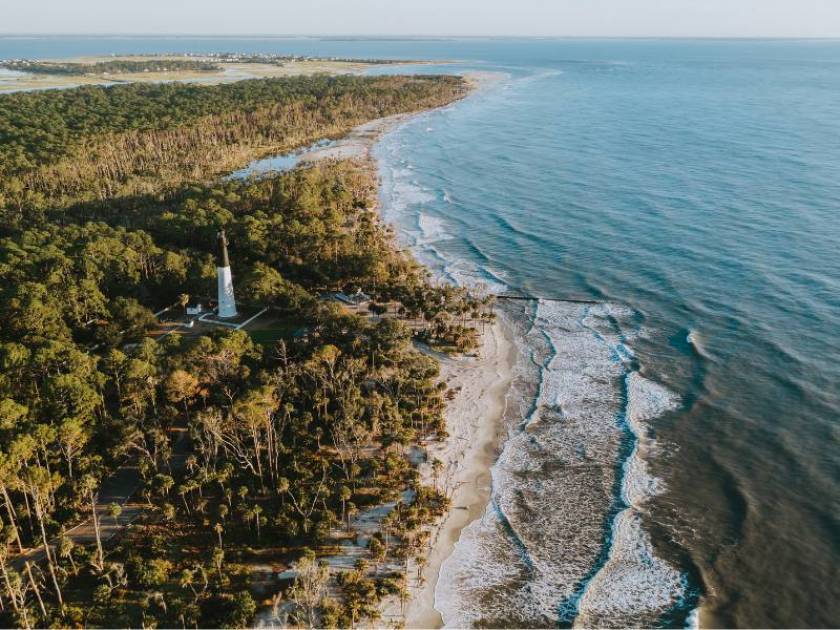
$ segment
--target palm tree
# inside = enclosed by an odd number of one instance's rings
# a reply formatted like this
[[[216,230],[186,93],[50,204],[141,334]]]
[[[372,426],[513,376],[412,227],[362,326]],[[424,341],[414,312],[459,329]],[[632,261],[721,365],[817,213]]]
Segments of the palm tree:
[[[339,492],[340,499],[342,503],[342,521],[346,522],[347,527],[349,528],[349,519],[347,518],[346,505],[347,501],[353,497],[352,492],[348,487],[341,485]]]
[[[58,549],[58,556],[65,560],[69,560],[74,576],[77,572],[77,567],[73,555],[73,551],[75,547],[75,544],[71,538],[67,536],[63,528],[62,529],[59,536]]]
[[[443,463],[440,459],[436,458],[432,461],[432,466],[434,486],[437,491],[438,488],[438,481],[440,473],[443,468]]]
[[[197,592],[194,586],[195,582],[195,575],[194,571],[185,568],[181,572],[179,576],[178,583],[181,588],[189,588],[192,592],[195,598],[197,596]]]
[[[109,506],[109,511],[110,515],[114,521],[114,525],[116,526],[119,524],[118,520],[122,513],[122,508],[119,504],[115,503],[111,503]]]
[[[154,603],[158,605],[162,610],[165,614],[167,611],[167,605],[163,593],[159,591],[148,593],[147,600],[148,604]]]
[[[224,551],[220,546],[214,549],[212,558],[213,562],[216,568],[220,579],[222,578],[222,566],[224,559]]]
[[[261,516],[264,509],[258,504],[253,506],[252,511],[256,527],[257,533],[257,540],[260,541],[260,526]]]

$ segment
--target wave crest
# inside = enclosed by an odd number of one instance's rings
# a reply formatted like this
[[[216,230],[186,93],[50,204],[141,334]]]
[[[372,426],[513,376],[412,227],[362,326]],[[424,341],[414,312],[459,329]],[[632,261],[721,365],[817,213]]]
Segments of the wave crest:
[[[522,396],[518,404],[509,400],[509,437],[493,470],[493,500],[482,518],[465,528],[451,556],[443,565],[436,591],[436,605],[448,627],[495,626],[555,626],[560,621],[600,625],[649,625],[685,594],[684,577],[666,562],[656,557],[636,507],[663,490],[664,484],[649,473],[645,456],[653,447],[645,422],[679,405],[679,396],[633,370],[636,360],[623,328],[635,317],[633,311],[621,305],[540,301],[521,339],[519,376],[509,396]],[[537,384],[536,390],[528,385],[529,378]]]

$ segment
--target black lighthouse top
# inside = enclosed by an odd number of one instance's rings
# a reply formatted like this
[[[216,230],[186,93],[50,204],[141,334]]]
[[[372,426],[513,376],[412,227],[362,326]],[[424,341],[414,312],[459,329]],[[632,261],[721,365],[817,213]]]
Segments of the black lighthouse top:
[[[221,268],[225,268],[230,266],[227,247],[228,244],[224,228],[217,233],[217,267]]]

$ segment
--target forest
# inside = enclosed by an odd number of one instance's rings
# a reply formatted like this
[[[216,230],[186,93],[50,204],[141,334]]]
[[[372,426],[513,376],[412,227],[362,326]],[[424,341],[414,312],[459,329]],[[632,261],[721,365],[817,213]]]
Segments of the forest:
[[[13,60],[0,62],[0,66],[12,70],[39,74],[80,76],[125,73],[180,71],[209,72],[218,70],[219,66],[210,62],[188,59],[160,59],[126,60],[119,59],[89,63],[55,62],[42,62],[31,60]]]
[[[368,161],[330,161],[259,180],[219,181],[220,166],[185,169],[142,194],[115,184],[109,195],[80,195],[93,180],[77,179],[74,197],[52,194],[60,182],[34,176],[91,146],[104,147],[126,133],[169,133],[191,154],[204,140],[183,130],[218,127],[219,153],[271,136],[279,147],[387,113],[425,108],[462,95],[460,80],[445,78],[333,79],[319,77],[207,87],[125,86],[0,97],[4,138],[15,138],[15,150],[3,143],[5,173],[14,173],[22,189],[6,198],[0,240],[0,623],[5,627],[246,627],[265,604],[291,627],[346,627],[378,619],[383,598],[405,598],[408,561],[422,558],[429,534],[423,527],[445,511],[449,498],[444,485],[422,486],[417,469],[425,441],[445,438],[446,383],[440,382],[436,360],[418,350],[418,343],[464,352],[475,346],[478,326],[493,319],[490,301],[429,280],[428,273],[395,245],[392,233],[378,219],[376,171]],[[270,308],[272,317],[292,324],[269,338],[241,329],[158,336],[157,309],[181,309],[194,297],[213,293],[215,233],[222,227],[229,233],[238,299],[243,308]],[[102,505],[105,488],[121,478],[133,480],[137,517],[127,524],[128,503]],[[369,315],[353,313],[323,297],[327,292],[362,290],[372,298]],[[139,145],[115,182],[143,177],[136,164],[162,148],[151,142]],[[265,589],[266,563],[288,569],[283,588]],[[359,530],[367,512],[380,505],[393,505],[371,532]],[[347,569],[333,567],[349,546],[358,552]],[[87,543],[73,534],[80,523],[93,531]],[[92,170],[109,162],[100,154],[86,158]],[[262,116],[273,110],[277,126]]]
[[[465,95],[465,82],[458,77],[412,76],[365,77],[316,75],[274,79],[258,79],[213,86],[188,85],[179,83],[88,86],[68,90],[12,93],[0,99],[0,221],[16,224],[38,219],[42,212],[76,203],[163,192],[191,181],[202,181],[268,154],[289,151],[319,139],[341,136],[354,126],[378,117],[439,106]]]

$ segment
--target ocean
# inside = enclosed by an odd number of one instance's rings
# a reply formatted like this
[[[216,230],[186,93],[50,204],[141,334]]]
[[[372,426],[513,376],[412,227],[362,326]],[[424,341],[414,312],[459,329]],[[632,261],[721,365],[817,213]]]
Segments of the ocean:
[[[452,63],[411,68],[420,72],[483,72],[483,86],[463,102],[413,119],[384,137],[378,146],[384,216],[437,276],[499,294],[534,298],[498,302],[520,350],[505,419],[507,437],[493,471],[493,498],[484,516],[467,528],[442,570],[435,599],[447,625],[835,627],[840,619],[840,361],[840,41],[256,38],[0,38],[0,57],[51,57],[128,52],[244,51],[436,60]]]

